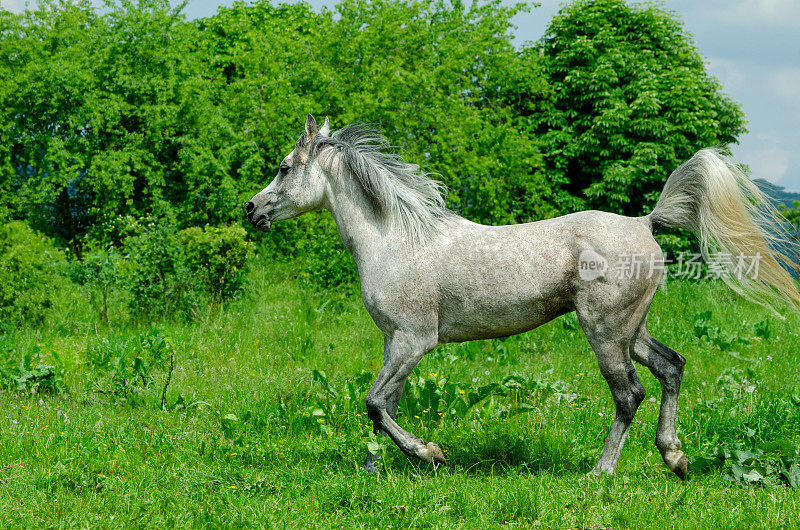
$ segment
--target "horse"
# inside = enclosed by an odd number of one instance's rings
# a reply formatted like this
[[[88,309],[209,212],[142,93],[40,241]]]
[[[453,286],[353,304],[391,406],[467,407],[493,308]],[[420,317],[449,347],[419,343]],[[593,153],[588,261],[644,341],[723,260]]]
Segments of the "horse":
[[[375,433],[388,436],[407,455],[437,466],[447,462],[440,447],[406,431],[394,420],[405,381],[425,354],[440,344],[503,337],[529,331],[561,315],[574,311],[612,394],[616,414],[593,474],[614,474],[631,424],[645,394],[633,361],[647,367],[661,384],[662,392],[655,444],[669,470],[685,480],[688,463],[676,430],[679,393],[686,360],[683,356],[647,333],[647,314],[663,275],[664,254],[652,234],[659,227],[685,228],[697,236],[704,259],[712,253],[758,257],[758,275],[741,274],[732,258],[726,265],[730,273],[722,278],[739,293],[763,305],[779,299],[797,310],[800,294],[789,270],[799,267],[787,254],[797,247],[786,229],[786,221],[759,188],[717,148],[702,149],[670,174],[654,209],[647,216],[631,217],[598,211],[585,211],[525,224],[488,226],[469,221],[444,207],[444,186],[396,154],[376,128],[351,124],[331,134],[327,116],[321,128],[310,114],[293,150],[283,159],[273,181],[243,206],[249,222],[267,232],[273,223],[323,208],[332,214],[343,243],[354,258],[361,281],[361,299],[374,322],[384,335],[383,365],[365,401]],[[632,256],[639,256],[644,268],[637,274],[612,274]],[[378,455],[368,452],[363,469],[373,474]]]

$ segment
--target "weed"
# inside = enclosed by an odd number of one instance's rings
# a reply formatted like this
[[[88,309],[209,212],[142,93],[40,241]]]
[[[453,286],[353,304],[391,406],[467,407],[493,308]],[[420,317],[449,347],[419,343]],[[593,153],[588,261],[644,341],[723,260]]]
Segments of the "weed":
[[[0,343],[0,389],[5,389],[32,395],[39,394],[51,394],[62,393],[66,391],[66,385],[64,381],[64,367],[58,355],[54,350],[50,363],[47,362],[41,346],[37,344],[21,352],[12,347],[6,339]]]
[[[426,376],[410,377],[407,381],[400,404],[400,409],[403,414],[427,425],[440,425],[446,420],[461,420],[473,417],[477,420],[488,418],[506,418],[532,410],[550,395],[559,400],[575,401],[577,395],[567,391],[564,382],[550,382],[539,379],[529,379],[522,375],[513,375],[505,377],[501,382],[494,382],[478,386],[468,382],[455,382],[435,373],[430,373]]]
[[[131,401],[139,401],[145,391],[151,388],[154,381],[154,373],[166,369],[167,365],[173,361],[173,348],[170,340],[163,332],[154,329],[140,334],[129,340],[119,337],[103,338],[97,343],[90,346],[87,350],[87,358],[92,369],[92,388],[94,392],[110,396],[116,399],[127,399]]]
[[[782,483],[791,487],[800,487],[800,451],[794,447],[788,447],[777,444],[766,444],[761,447],[746,449],[740,444],[732,444],[715,448],[704,455],[692,458],[690,469],[692,473],[702,474],[720,470],[724,473],[724,478],[731,482],[744,485],[757,484],[769,484]]]

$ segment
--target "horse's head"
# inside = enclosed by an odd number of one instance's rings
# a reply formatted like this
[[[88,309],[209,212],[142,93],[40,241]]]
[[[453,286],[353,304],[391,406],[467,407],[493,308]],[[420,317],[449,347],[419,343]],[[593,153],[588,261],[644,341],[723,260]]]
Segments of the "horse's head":
[[[278,173],[271,183],[243,206],[249,221],[258,228],[265,231],[269,230],[273,221],[289,219],[306,212],[316,210],[323,205],[327,183],[327,179],[320,164],[316,161],[312,151],[314,141],[319,135],[326,137],[330,135],[330,129],[328,117],[320,129],[313,117],[309,113],[305,125],[305,130],[297,142],[293,151],[286,156],[281,163]]]

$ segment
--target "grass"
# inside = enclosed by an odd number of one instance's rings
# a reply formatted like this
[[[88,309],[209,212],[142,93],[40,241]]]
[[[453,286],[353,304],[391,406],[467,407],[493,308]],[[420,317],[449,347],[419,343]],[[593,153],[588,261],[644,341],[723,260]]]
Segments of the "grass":
[[[744,301],[717,284],[675,282],[658,294],[649,317],[650,333],[688,358],[680,404],[679,434],[694,463],[686,483],[669,473],[654,446],[660,386],[641,366],[639,372],[648,394],[638,413],[614,477],[586,477],[600,453],[614,412],[611,397],[581,331],[567,317],[515,338],[442,346],[427,356],[415,372],[409,399],[401,405],[400,424],[444,448],[449,465],[436,469],[407,458],[391,443],[382,445],[383,464],[377,476],[365,476],[360,467],[371,439],[363,398],[382,361],[382,339],[356,294],[310,291],[292,280],[290,268],[266,266],[251,269],[247,293],[225,307],[211,307],[191,323],[130,324],[119,304],[112,304],[109,327],[103,327],[80,291],[65,291],[44,329],[22,329],[4,337],[7,356],[40,350],[43,360],[56,366],[63,393],[0,391],[0,527],[133,526],[491,527],[502,525],[597,528],[704,527],[795,527],[800,525],[800,488],[789,488],[769,463],[791,456],[800,444],[800,345],[796,315],[782,320]],[[163,356],[145,371],[120,371],[95,359],[103,351],[146,358],[143,337],[163,336],[174,365],[166,395],[166,411],[160,405],[169,367]],[[721,448],[765,451],[748,469],[760,464],[765,480],[742,479],[731,462],[702,458]],[[488,397],[469,407],[468,396],[485,391]]]

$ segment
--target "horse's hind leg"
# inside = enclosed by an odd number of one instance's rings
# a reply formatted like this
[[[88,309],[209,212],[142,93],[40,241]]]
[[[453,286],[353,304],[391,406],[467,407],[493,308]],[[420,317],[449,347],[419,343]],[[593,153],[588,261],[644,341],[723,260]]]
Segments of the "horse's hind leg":
[[[662,388],[662,396],[656,438],[656,445],[669,469],[682,479],[686,479],[687,469],[687,458],[681,450],[681,443],[677,436],[676,424],[679,393],[685,363],[685,359],[679,354],[650,336],[643,322],[638,334],[631,344],[630,352],[634,359],[648,368],[659,381]]]
[[[582,328],[596,355],[599,367],[610,388],[615,406],[615,416],[602,453],[592,473],[597,474],[604,473],[613,474],[616,470],[623,446],[636,412],[644,398],[645,392],[630,357],[629,349],[631,341],[648,305],[642,299],[630,301],[625,307],[603,307],[597,303],[598,297],[585,297],[577,306],[576,312]]]

